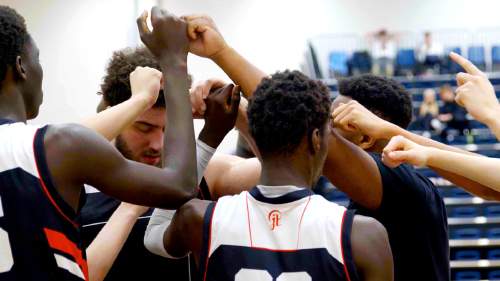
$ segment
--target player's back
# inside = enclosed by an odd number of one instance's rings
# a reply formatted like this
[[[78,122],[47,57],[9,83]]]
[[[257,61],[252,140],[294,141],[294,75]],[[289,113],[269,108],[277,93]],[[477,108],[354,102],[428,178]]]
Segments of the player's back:
[[[80,280],[87,279],[87,267],[85,259],[85,252],[81,250],[80,236],[78,226],[74,221],[76,215],[72,208],[64,201],[54,187],[47,165],[44,147],[44,135],[48,127],[39,128],[21,123],[16,123],[0,118],[0,280],[10,281],[15,280]]]
[[[244,280],[259,281],[312,280],[316,281],[327,280],[358,280],[351,252],[350,233],[354,215],[343,207],[327,201],[321,197],[313,194],[310,190],[291,186],[287,187],[269,187],[259,186],[248,192],[243,192],[239,195],[223,197],[216,203],[212,203],[206,211],[203,234],[203,248],[201,253],[200,266],[204,280],[231,281],[240,281]]]

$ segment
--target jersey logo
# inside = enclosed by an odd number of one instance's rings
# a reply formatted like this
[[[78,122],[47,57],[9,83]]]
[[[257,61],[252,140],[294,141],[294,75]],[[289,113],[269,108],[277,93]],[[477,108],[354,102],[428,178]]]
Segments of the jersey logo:
[[[273,210],[269,212],[268,217],[269,222],[271,229],[271,230],[275,230],[275,228],[281,225],[280,223],[281,217],[281,213],[277,210]]]

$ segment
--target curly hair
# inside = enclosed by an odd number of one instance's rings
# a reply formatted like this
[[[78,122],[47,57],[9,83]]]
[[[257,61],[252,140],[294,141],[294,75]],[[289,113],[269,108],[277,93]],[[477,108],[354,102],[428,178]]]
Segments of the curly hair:
[[[101,93],[107,105],[114,106],[129,99],[131,96],[131,89],[129,76],[138,66],[145,67],[150,67],[161,71],[160,65],[150,51],[145,48],[137,48],[135,49],[127,48],[125,49],[114,52],[108,64],[101,88]],[[162,89],[154,106],[155,107],[165,107],[165,102]]]
[[[322,82],[310,79],[300,72],[288,71],[274,73],[270,78],[264,78],[255,91],[248,107],[248,114],[250,131],[259,149],[262,154],[276,154],[289,155],[295,151],[304,137],[309,137],[315,128],[319,128],[321,133],[323,127],[329,119],[331,100],[329,90]]]
[[[359,103],[380,117],[403,128],[407,128],[412,119],[412,102],[410,94],[402,85],[393,79],[367,74],[340,80],[338,86],[340,94],[351,98]]]
[[[7,70],[9,66],[14,66],[16,62],[16,57],[21,54],[25,45],[29,39],[29,34],[27,30],[24,18],[13,9],[7,6],[0,5],[0,85],[5,78]]]

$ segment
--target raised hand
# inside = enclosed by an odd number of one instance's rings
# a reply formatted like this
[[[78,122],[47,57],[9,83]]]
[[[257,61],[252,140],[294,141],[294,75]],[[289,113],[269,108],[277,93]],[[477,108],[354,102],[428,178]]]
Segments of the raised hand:
[[[394,136],[390,141],[384,149],[382,155],[382,160],[384,164],[392,168],[394,168],[404,163],[407,163],[416,166],[423,166],[427,165],[428,159],[431,152],[432,148],[427,147],[419,145],[401,136]]]
[[[204,116],[206,109],[206,105],[205,100],[209,95],[212,92],[227,85],[224,81],[217,79],[209,79],[202,82],[197,83],[191,88],[190,93],[190,101],[191,101],[193,117],[196,118],[201,118]]]
[[[334,126],[347,131],[356,131],[372,137],[376,139],[390,138],[389,131],[392,125],[392,124],[382,119],[374,114],[356,101],[352,100],[346,104],[342,104],[335,109],[332,114]]]
[[[189,47],[189,51],[194,54],[202,57],[213,58],[228,48],[228,46],[223,37],[217,28],[212,18],[206,15],[188,15],[180,17],[188,23],[188,33],[190,41]]]
[[[143,100],[148,104],[147,109],[154,105],[158,97],[161,86],[162,73],[156,69],[148,67],[137,67],[130,75],[130,82],[132,97],[130,98],[137,98]]]
[[[187,54],[189,46],[189,41],[187,35],[187,25],[185,21],[166,11],[157,7],[153,7],[151,11],[151,23],[153,27],[153,31],[149,30],[147,23],[148,14],[146,11],[137,19],[137,23],[141,40],[157,58],[162,63],[178,63],[185,64],[187,60]]]
[[[477,120],[488,125],[496,120],[500,117],[500,106],[493,87],[486,75],[467,59],[453,52],[449,56],[467,72],[459,72],[456,77],[458,86],[455,99],[458,104],[466,108],[467,111]]]
[[[211,147],[217,147],[224,138],[227,133],[234,127],[237,118],[240,99],[240,87],[230,84],[222,88],[216,90],[209,95],[205,101],[206,105],[206,110],[204,116],[205,124],[200,134],[199,138]]]

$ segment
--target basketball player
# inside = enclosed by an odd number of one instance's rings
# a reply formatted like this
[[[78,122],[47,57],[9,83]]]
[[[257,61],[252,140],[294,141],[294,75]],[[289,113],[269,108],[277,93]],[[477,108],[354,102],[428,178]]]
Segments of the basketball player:
[[[192,250],[198,260],[204,280],[393,280],[392,257],[387,236],[383,226],[374,219],[357,215],[312,193],[310,189],[318,179],[328,150],[328,136],[331,129],[329,121],[330,102],[328,89],[321,83],[309,79],[299,72],[285,71],[264,79],[255,92],[248,110],[250,130],[262,156],[262,175],[258,185],[249,192],[220,198],[217,203],[208,201],[192,200],[178,211],[165,235],[164,241],[167,252],[175,256],[181,256]]]
[[[167,259],[153,255],[144,248],[143,237],[151,212],[144,210],[131,230],[130,234],[105,280],[123,280],[128,279],[164,280],[166,275],[175,280],[189,280],[189,267],[187,259],[179,260]],[[118,135],[114,144],[121,154],[128,159],[150,165],[162,166],[158,161],[149,161],[152,156],[160,156],[163,146],[165,124],[165,101],[161,93],[155,104],[137,117],[130,126],[126,128]],[[109,106],[108,110],[120,105],[131,97],[134,86],[133,81],[129,78],[130,72],[139,67],[149,67],[155,69],[160,69],[160,65],[149,51],[143,48],[137,49],[126,49],[114,52],[106,70],[101,89],[103,100],[102,104]],[[197,141],[197,152],[207,150],[206,154],[211,156],[228,131],[234,127],[236,117],[238,100],[230,96],[239,97],[238,89],[231,87],[225,87],[221,93],[216,92],[207,96],[207,109],[204,113],[205,123]],[[120,205],[120,201],[98,191],[90,186],[86,186],[87,200],[81,212],[82,235],[85,247],[91,244],[103,227]],[[121,124],[123,120],[109,120],[108,124]],[[227,111],[225,107],[228,99],[234,104]],[[199,177],[203,174],[204,167],[198,170]],[[103,264],[102,253],[98,260]],[[89,264],[94,263],[89,256]],[[202,86],[210,81],[197,85]]]
[[[152,10],[153,32],[140,25],[141,38],[159,60],[163,70],[164,88],[167,111],[166,116],[170,122],[165,141],[170,144],[164,148],[165,169],[160,169],[132,161],[128,161],[102,137],[79,125],[52,125],[41,127],[24,124],[27,120],[35,118],[42,100],[41,88],[43,73],[38,58],[38,48],[27,31],[23,18],[12,9],[5,6],[0,6],[0,60],[0,137],[0,236],[0,280],[88,280],[87,266],[82,249],[78,225],[75,221],[83,199],[82,184],[89,184],[117,198],[139,204],[168,208],[176,208],[194,196],[196,185],[196,168],[194,139],[189,99],[187,95],[188,85],[186,66],[188,42],[185,23],[174,17],[156,8]],[[160,91],[160,76],[150,87],[151,92]]]
[[[404,165],[395,169],[390,169],[381,162],[380,154],[387,141],[371,137],[370,134],[337,129],[332,131],[329,151],[323,172],[333,184],[346,193],[356,203],[352,207],[378,219],[387,229],[395,259],[395,280],[449,280],[449,254],[446,212],[442,199],[432,183],[409,166]],[[364,77],[347,80],[340,85],[340,95],[333,104],[334,108],[353,99],[364,104],[383,118],[402,127],[406,127],[411,119],[411,100],[407,91],[394,81],[373,76]],[[227,46],[212,20],[202,14],[184,17],[188,21],[191,41],[190,48],[195,54],[198,50],[211,50],[213,60],[222,67],[235,82],[244,85],[238,79],[246,79],[247,94],[251,92],[254,84],[262,74],[255,72],[252,67],[242,67],[246,61],[239,58],[240,64],[231,66],[231,59],[239,60],[234,50]],[[238,160],[231,157],[229,165],[222,157],[215,156],[207,168],[205,175],[209,187],[215,197],[228,194],[237,194],[243,189],[251,188],[259,180],[254,176],[260,174],[259,162],[254,160]],[[414,270],[414,259],[420,260],[419,271]],[[401,216],[401,210],[406,210],[405,216]],[[338,128],[346,128],[337,123]]]

